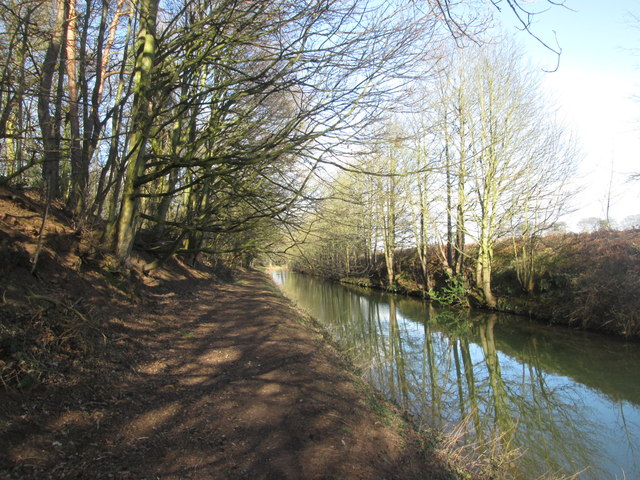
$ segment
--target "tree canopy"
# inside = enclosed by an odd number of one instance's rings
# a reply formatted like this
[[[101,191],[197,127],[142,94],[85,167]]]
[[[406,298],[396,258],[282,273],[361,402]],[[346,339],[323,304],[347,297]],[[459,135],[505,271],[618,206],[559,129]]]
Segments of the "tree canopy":
[[[148,244],[161,259],[178,252],[194,257],[200,252],[232,254],[247,260],[275,245],[276,237],[301,224],[299,212],[313,201],[307,187],[331,168],[353,169],[352,154],[368,147],[384,112],[403,109],[408,85],[437,68],[445,38],[453,38],[459,43],[479,40],[491,17],[485,5],[511,8],[527,30],[531,14],[516,0],[482,2],[449,0],[372,2],[352,0],[280,0],[267,2],[179,0],[7,0],[0,8],[0,182],[40,188],[50,201],[63,200],[80,224],[90,221],[104,224],[105,238],[122,263],[127,265],[133,243],[143,229],[149,232]]]

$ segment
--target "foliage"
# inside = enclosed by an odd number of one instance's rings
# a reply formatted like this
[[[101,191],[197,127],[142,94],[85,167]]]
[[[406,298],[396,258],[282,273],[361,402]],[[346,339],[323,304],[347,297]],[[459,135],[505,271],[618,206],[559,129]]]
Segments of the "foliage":
[[[567,266],[572,275],[565,305],[559,305],[558,316],[568,319],[570,323],[584,328],[605,329],[626,336],[640,336],[640,304],[636,293],[640,287],[640,239],[637,233],[613,232],[600,232],[578,238],[572,263]]]
[[[236,254],[239,262],[249,263],[262,253],[276,250],[276,240],[301,226],[300,211],[314,200],[308,188],[322,166],[348,167],[348,160],[335,162],[344,145],[366,142],[366,126],[377,121],[385,108],[396,103],[401,86],[430,68],[427,60],[437,55],[437,40],[450,34],[447,22],[453,19],[453,9],[436,10],[400,0],[388,5],[363,4],[357,1],[263,2],[181,0],[177,2],[158,0],[86,2],[65,0],[17,2],[10,0],[0,12],[0,183],[41,188],[49,200],[62,199],[79,224],[105,222],[105,238],[121,263],[127,266],[132,246],[144,229],[153,233],[145,242],[158,258],[148,268],[153,268],[177,252],[193,261],[202,251],[211,255]],[[454,16],[456,29],[468,26],[463,14]]]
[[[589,234],[555,233],[540,238],[536,248],[536,287],[530,291],[522,288],[517,275],[518,262],[513,255],[513,243],[519,244],[522,239],[510,239],[497,243],[494,255],[494,285],[500,309],[580,328],[605,331],[628,337],[640,337],[640,304],[635,293],[640,286],[640,231],[601,231]],[[462,275],[450,276],[444,267],[435,263],[430,268],[436,279],[433,289],[428,292],[428,298],[445,305],[467,306],[473,293]],[[421,276],[418,254],[414,248],[397,252],[399,283],[405,293],[418,294],[413,289],[419,284]],[[352,282],[372,287],[385,288],[384,261],[380,259],[366,276]],[[430,258],[436,258],[440,247],[434,245],[430,250]],[[468,254],[472,255],[474,246],[470,244]],[[468,269],[463,273],[468,276],[473,273]]]
[[[483,303],[490,308],[497,307],[492,285],[493,249],[500,240],[514,234],[525,239],[514,248],[518,277],[525,290],[532,291],[539,276],[536,250],[539,239],[554,223],[563,210],[568,195],[563,188],[571,173],[574,148],[559,126],[551,122],[534,73],[527,70],[518,51],[506,42],[495,46],[479,46],[466,51],[452,47],[440,73],[420,82],[414,93],[415,110],[389,117],[375,132],[376,141],[359,155],[354,169],[341,173],[327,189],[330,199],[308,215],[310,244],[301,246],[296,264],[303,258],[309,269],[339,277],[366,274],[384,278],[379,284],[395,291],[399,285],[410,291],[417,284],[424,293],[433,290],[439,277],[467,278],[474,282],[470,287],[481,295]],[[465,304],[462,285],[447,284],[444,291],[435,293],[443,303]],[[403,264],[403,252],[409,252],[413,265]],[[472,241],[474,246],[468,249],[465,244]]]
[[[79,233],[96,225],[105,233],[101,241],[115,254],[120,265],[128,266],[134,242],[154,255],[143,271],[148,272],[178,253],[191,263],[204,257],[213,262],[249,266],[270,254],[296,253],[295,266],[331,277],[357,277],[376,285],[432,291],[440,278],[468,278],[474,291],[482,291],[487,306],[494,306],[494,246],[509,235],[518,238],[510,258],[522,290],[550,298],[561,281],[571,293],[564,304],[576,306],[572,313],[556,308],[554,315],[588,327],[599,323],[584,319],[596,311],[615,332],[635,333],[635,311],[604,291],[632,293],[634,281],[612,282],[617,274],[635,275],[634,250],[607,250],[587,268],[563,269],[568,260],[544,251],[540,241],[562,211],[574,150],[560,126],[554,123],[532,72],[528,72],[510,38],[483,44],[477,34],[489,19],[456,2],[433,0],[424,5],[402,0],[383,4],[336,0],[254,2],[186,0],[141,0],[134,5],[127,1],[8,1],[0,8],[0,184],[40,190],[50,204],[64,202]],[[461,303],[466,292],[457,279],[435,294],[444,302]],[[467,51],[446,42],[452,35],[477,40]],[[507,0],[517,16],[529,13],[517,0]]]
[[[445,306],[468,306],[468,296],[469,292],[464,277],[460,275],[447,277],[446,284],[443,288],[436,290],[432,290],[428,292],[430,298]]]

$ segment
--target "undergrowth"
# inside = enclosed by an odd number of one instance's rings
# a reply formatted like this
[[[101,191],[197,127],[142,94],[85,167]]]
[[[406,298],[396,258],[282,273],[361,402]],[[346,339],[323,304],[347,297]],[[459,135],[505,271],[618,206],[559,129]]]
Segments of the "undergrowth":
[[[37,295],[30,295],[31,307],[19,309],[11,305],[0,305],[0,384],[6,389],[27,389],[45,381],[54,382],[63,375],[75,362],[85,358],[106,342],[106,337],[88,314],[81,312],[81,306],[77,304],[66,304],[55,299]]]

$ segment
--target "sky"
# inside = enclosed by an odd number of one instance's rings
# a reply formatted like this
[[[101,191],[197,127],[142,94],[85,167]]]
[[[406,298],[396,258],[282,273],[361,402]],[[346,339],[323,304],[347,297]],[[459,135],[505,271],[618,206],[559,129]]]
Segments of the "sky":
[[[640,173],[640,0],[565,0],[566,8],[550,5],[547,0],[520,0],[521,5],[536,11],[547,10],[533,17],[532,32],[554,47],[558,44],[562,50],[557,71],[543,74],[543,84],[547,93],[557,104],[560,120],[574,133],[581,151],[578,161],[576,180],[573,185],[577,191],[573,204],[574,211],[562,218],[572,230],[579,230],[578,221],[590,217],[606,218],[607,200],[610,196],[609,219],[620,222],[630,215],[640,214],[640,180],[631,183],[628,176],[635,172]],[[554,70],[558,56],[523,31],[514,35],[523,45],[535,68]],[[505,11],[500,17],[506,30],[515,31],[517,20]]]

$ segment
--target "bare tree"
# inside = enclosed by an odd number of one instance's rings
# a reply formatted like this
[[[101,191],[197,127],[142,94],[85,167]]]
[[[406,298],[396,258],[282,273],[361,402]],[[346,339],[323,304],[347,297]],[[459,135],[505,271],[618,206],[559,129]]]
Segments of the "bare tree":
[[[66,19],[66,0],[57,0],[54,9],[54,22],[51,28],[51,32],[43,63],[38,95],[38,115],[43,145],[43,174],[47,189],[49,198],[56,198],[59,194],[59,173],[61,142],[61,104],[60,85],[54,97],[53,85],[56,68],[59,62],[64,40],[64,27]],[[54,98],[54,113],[51,112],[51,102]]]
[[[284,211],[305,197],[304,190],[320,167],[358,170],[358,156],[367,146],[384,111],[401,109],[407,85],[433,67],[432,59],[441,55],[441,39],[453,36],[459,44],[479,40],[489,16],[459,0],[431,0],[422,3],[400,0],[382,3],[364,3],[354,0],[295,2],[265,2],[182,0],[173,3],[157,0],[51,1],[9,0],[0,6],[0,22],[5,32],[0,38],[0,135],[3,182],[20,181],[40,166],[50,196],[63,196],[76,216],[105,215],[108,222],[106,237],[113,239],[116,254],[125,265],[140,227],[152,228],[163,255],[179,252],[236,248],[242,243],[220,240],[226,234],[244,238],[246,231],[273,220],[291,219]],[[517,1],[489,2],[497,6],[509,6],[522,21],[526,12]],[[452,251],[463,252],[459,236]],[[456,223],[464,217],[456,213]]]
[[[561,129],[549,121],[535,76],[524,68],[519,60],[522,56],[514,48],[484,48],[477,56],[473,73],[471,95],[475,97],[477,107],[472,135],[472,156],[470,173],[471,191],[477,206],[471,213],[475,229],[470,231],[477,240],[476,281],[489,307],[496,307],[496,301],[491,288],[491,272],[494,243],[514,227],[513,222],[518,218],[529,239],[534,238],[532,231],[548,227],[561,211],[565,198],[557,193],[566,181],[573,164],[573,150],[561,147],[564,139]]]

